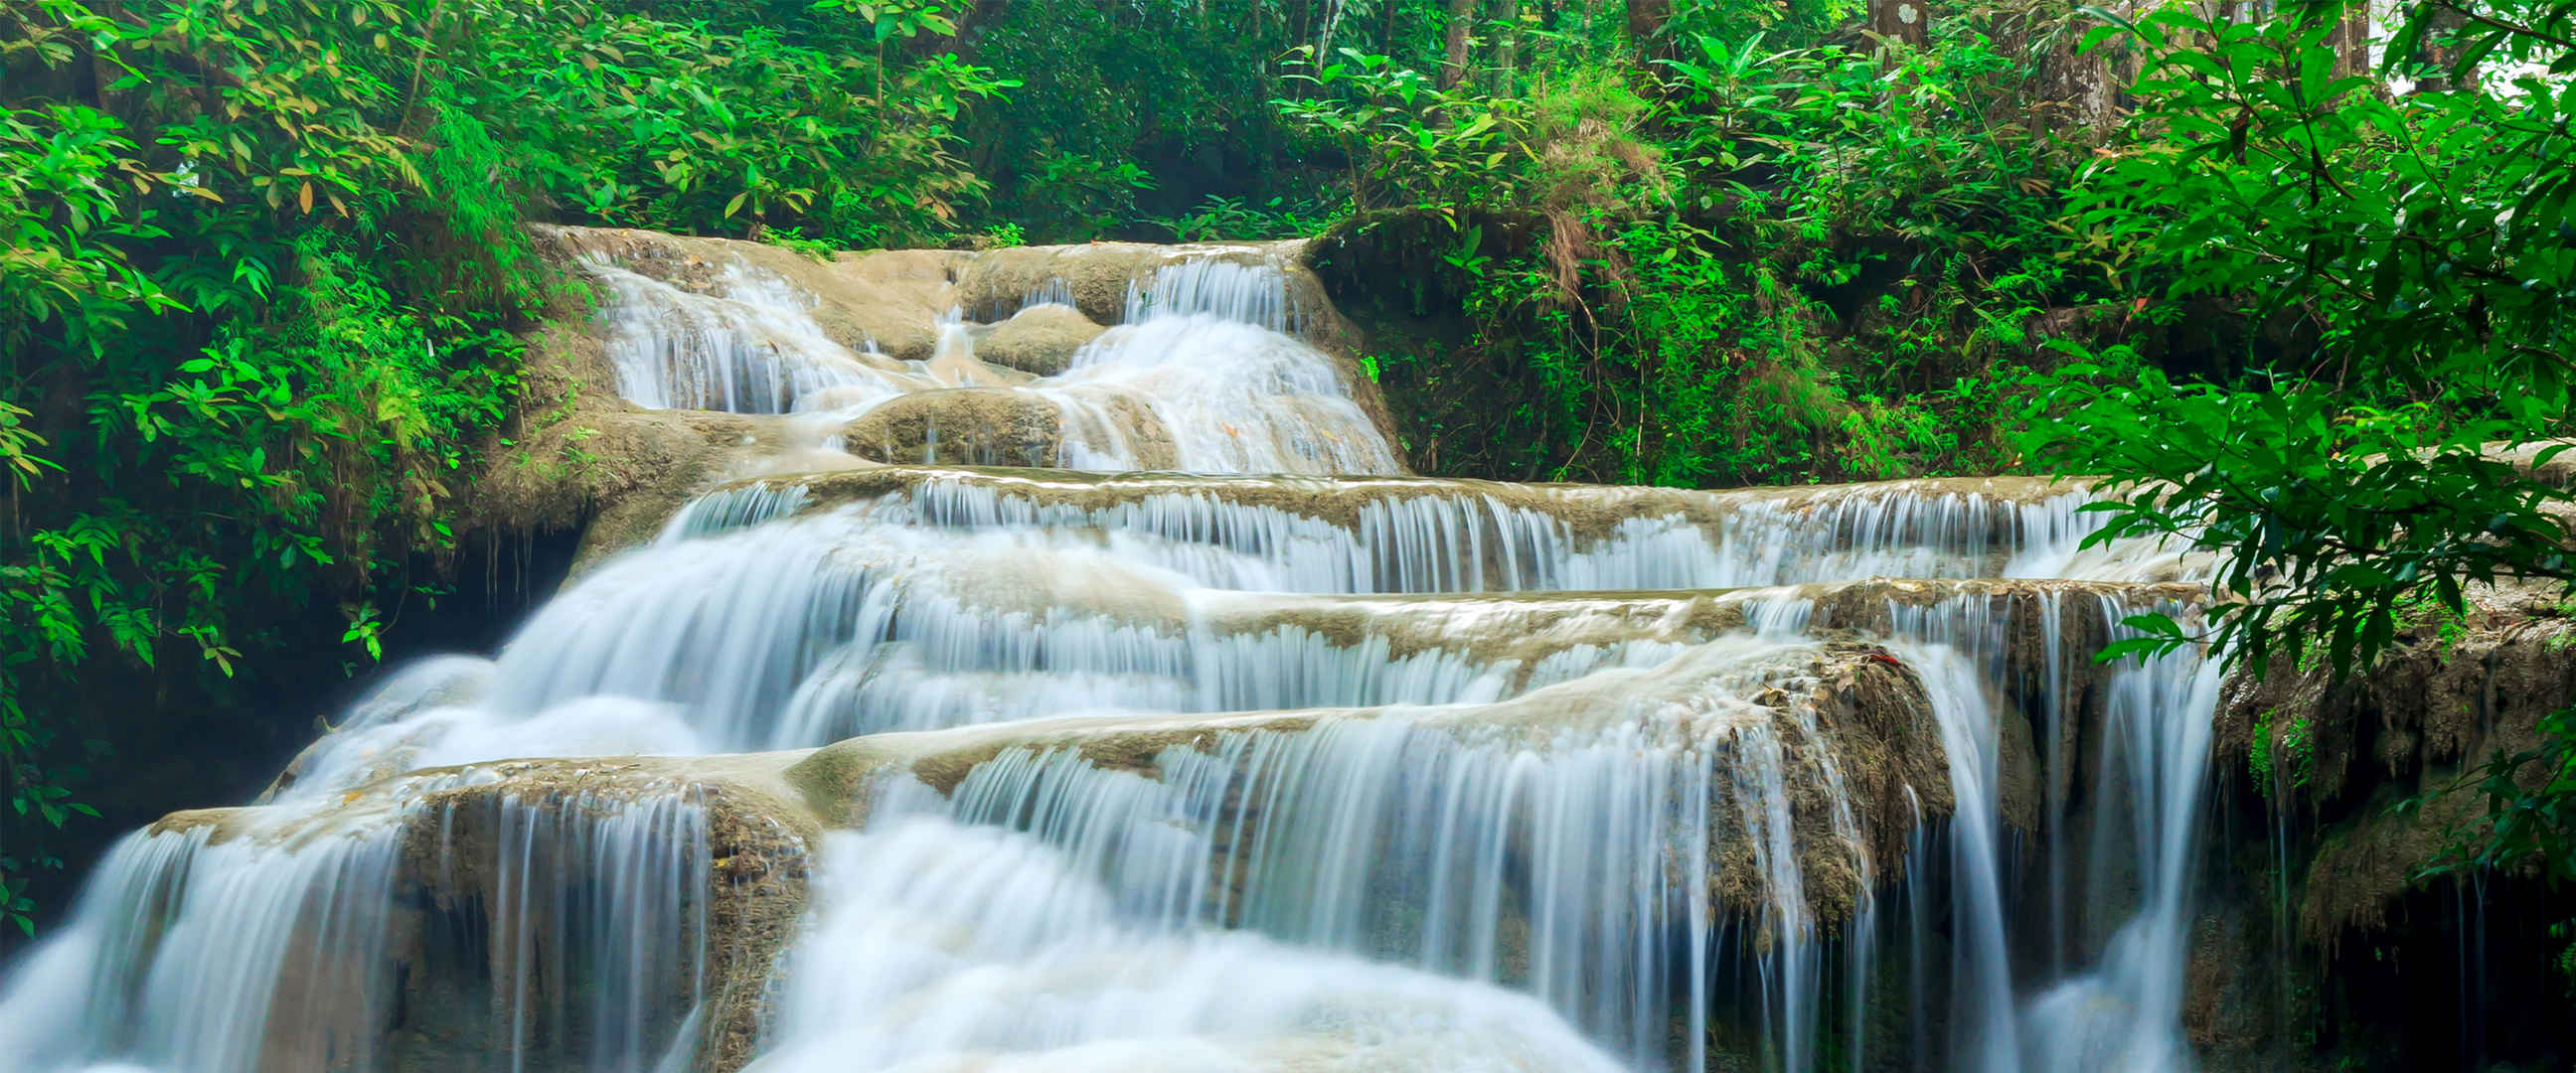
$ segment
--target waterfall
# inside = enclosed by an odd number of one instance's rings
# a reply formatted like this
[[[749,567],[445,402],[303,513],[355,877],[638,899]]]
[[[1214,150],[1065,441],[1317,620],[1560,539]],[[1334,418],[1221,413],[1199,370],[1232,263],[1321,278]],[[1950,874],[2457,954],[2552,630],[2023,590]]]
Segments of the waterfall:
[[[2198,831],[2197,815],[2210,749],[2211,721],[2221,682],[2219,662],[2179,651],[2118,670],[2109,683],[2106,716],[2110,735],[2094,785],[2123,794],[2132,802],[2126,833],[2142,893],[2142,906],[2116,933],[2096,968],[2055,985],[2033,1002],[2028,1028],[2029,1069],[2087,1068],[2141,1073],[2189,1068],[2191,1055],[2174,1027],[2180,1019]]]
[[[737,260],[674,280],[651,277],[603,255],[590,255],[580,265],[601,297],[595,327],[622,396],[641,407],[760,414],[811,414],[850,424],[817,442],[879,450],[885,461],[942,461],[941,435],[961,461],[1111,471],[1166,468],[1203,472],[1395,473],[1402,468],[1379,430],[1345,390],[1345,371],[1303,338],[1309,326],[1276,260],[1248,264],[1213,256],[1187,257],[1160,266],[1128,288],[1125,320],[1069,355],[1064,371],[1043,377],[979,361],[962,305],[948,308],[926,357],[898,358],[817,320],[819,298],[769,270]],[[1049,280],[1009,311],[1066,303],[1073,295],[1060,280]]]
[[[104,1058],[172,1073],[399,1067],[412,1062],[453,1069],[634,1068],[695,1044],[669,1030],[696,1003],[706,931],[702,907],[707,861],[703,814],[685,786],[595,788],[475,785],[498,773],[411,777],[326,799],[230,813],[183,814],[129,837],[110,854],[64,934],[36,952],[0,997],[0,1051],[31,1057],[30,1069],[80,1069]],[[405,1031],[387,1030],[401,1006],[413,1016]]]
[[[605,295],[599,313],[619,393],[639,405],[658,409],[685,408],[774,415],[812,407],[819,398],[840,405],[880,401],[908,389],[910,376],[874,366],[833,342],[806,311],[809,303],[780,280],[741,266],[728,266],[717,278],[722,297],[683,289],[603,261],[591,261],[586,269]]]
[[[2008,478],[1701,492],[1440,480],[1406,476],[1358,381],[1318,342],[1333,319],[1275,252],[1211,249],[1047,253],[977,294],[939,275],[905,308],[929,311],[908,343],[848,306],[845,262],[799,268],[707,256],[590,255],[597,355],[635,407],[791,416],[878,464],[698,488],[645,542],[585,568],[494,653],[442,656],[389,674],[248,806],[178,813],[117,845],[58,932],[0,973],[0,1049],[31,1071],[1123,1069],[2186,1071],[2180,1023],[2217,663],[2190,652],[2104,669],[2086,658],[2146,609],[2189,615],[2199,564],[2135,541],[2096,547],[2082,487]],[[990,321],[1033,308],[1102,317],[1048,376],[983,362]],[[1051,272],[1132,259],[1119,288]]]

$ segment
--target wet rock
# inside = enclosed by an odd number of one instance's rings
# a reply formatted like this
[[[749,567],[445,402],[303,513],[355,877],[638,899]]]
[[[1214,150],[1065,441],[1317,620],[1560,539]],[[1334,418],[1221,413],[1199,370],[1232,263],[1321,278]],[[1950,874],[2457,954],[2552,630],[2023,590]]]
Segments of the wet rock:
[[[643,409],[618,397],[598,339],[581,323],[553,322],[529,334],[521,372],[520,409],[511,423],[480,446],[475,476],[462,484],[462,529],[496,534],[583,531],[579,569],[617,551],[647,542],[663,523],[694,497],[714,486],[769,474],[853,466],[858,460],[816,446],[825,430],[800,416]]]
[[[1114,326],[1126,321],[1130,288],[1168,266],[1195,261],[1217,261],[1276,268],[1283,273],[1286,292],[1285,329],[1331,356],[1346,393],[1391,444],[1401,442],[1376,382],[1361,369],[1357,356],[1367,345],[1358,330],[1338,314],[1308,262],[1310,244],[1302,240],[1243,244],[1154,245],[1131,243],[1094,243],[1068,246],[1004,248],[975,254],[958,268],[956,299],[970,317],[987,320],[1002,319],[1040,299],[1070,304],[1091,322]]]
[[[2485,808],[2475,793],[2429,793],[2421,810],[2393,811],[2385,803],[2449,786],[2465,764],[2538,745],[2540,717],[2576,701],[2576,629],[2545,586],[2473,588],[2468,614],[2455,617],[2435,609],[2418,609],[2402,627],[2400,644],[2368,673],[2337,682],[2325,666],[2300,668],[2280,659],[2264,677],[2243,671],[2231,679],[2218,719],[2218,748],[2222,756],[2246,757],[2262,742],[2291,800],[2328,818],[2307,865],[2299,918],[2303,940],[2331,949],[2344,936],[2387,927],[2390,906],[2425,883],[2418,875],[2448,843],[2454,829]]]
[[[1009,385],[1066,368],[1072,355],[1122,316],[1128,284],[1168,265],[1211,259],[1278,269],[1300,331],[1325,352],[1349,396],[1381,433],[1392,427],[1372,384],[1351,361],[1355,339],[1299,263],[1299,244],[1164,247],[1129,244],[990,251],[882,251],[820,259],[764,244],[621,229],[542,226],[535,229],[538,251],[571,281],[603,264],[696,297],[801,303],[813,330],[743,325],[736,311],[692,304],[638,342],[599,320],[580,285],[562,287],[526,343],[519,404],[510,426],[478,451],[481,471],[465,483],[467,529],[510,535],[591,527],[581,560],[640,542],[678,506],[715,483],[770,473],[847,466],[849,460],[813,448],[825,435],[805,418],[642,408],[620,399],[619,361],[651,370],[650,355],[610,358],[610,347],[721,346],[750,355],[731,362],[680,362],[644,398],[695,408],[714,391],[729,409],[814,411],[865,408],[888,390],[918,390],[946,385]],[[930,444],[929,423],[898,407],[877,419],[906,429],[875,429],[865,456],[905,461],[1066,464],[1046,443],[1124,443],[1127,463],[1152,470],[1177,463],[1171,435],[1135,393],[1086,384],[1056,393],[1059,433],[1046,434],[1025,401],[1004,421],[994,402],[910,404],[971,409],[961,447]],[[1054,289],[1082,302],[1082,313],[1061,304],[1036,305],[991,327],[955,327],[948,318],[960,305],[1020,310],[1022,286]],[[989,365],[965,345],[976,333]]]
[[[1063,441],[1063,414],[1056,402],[1035,394],[1004,389],[967,388],[907,395],[885,402],[844,427],[841,434],[849,452],[879,461],[964,462],[1004,465],[1049,466],[1059,464]]]
[[[1642,703],[1675,705],[1675,717],[1701,719],[1714,749],[1730,750],[1749,733],[1792,743],[1782,786],[1794,834],[1803,911],[1826,923],[1849,918],[1867,884],[1899,877],[1904,844],[1918,820],[1948,813],[1951,797],[1932,713],[1920,680],[1875,645],[1835,644],[1785,649],[1730,668],[1776,684],[1707,708],[1711,666],[1683,659],[1665,670],[1603,682],[1582,680],[1489,704],[1417,709],[1351,709],[1085,717],[854,738],[816,751],[785,776],[815,802],[856,802],[870,779],[887,772],[903,774],[950,793],[975,769],[1006,753],[1079,756],[1095,767],[1162,777],[1174,753],[1218,754],[1244,735],[1294,738],[1347,722],[1393,719],[1475,743],[1498,731],[1542,754],[1590,728],[1617,726]],[[1710,785],[1710,893],[1726,915],[1760,919],[1779,896],[1751,848],[1764,837],[1744,829],[1744,817],[1764,815],[1768,807],[1736,796],[1761,790],[1723,777]],[[1230,795],[1218,830],[1255,830],[1264,794]],[[1721,773],[1756,760],[1713,762]],[[1847,799],[1858,809],[1848,816],[1836,806]],[[1242,865],[1219,856],[1220,872]]]
[[[1503,509],[1546,515],[1579,547],[1594,545],[1634,522],[1672,517],[1711,530],[1759,511],[1773,511],[1784,520],[1814,519],[1820,540],[1854,542],[1872,504],[1905,505],[1869,527],[1869,540],[1921,543],[1950,553],[1983,549],[2000,556],[2028,524],[2022,511],[2082,492],[2080,483],[2028,477],[1956,478],[1702,491],[1640,486],[1525,484],[1442,478],[1345,476],[1325,480],[1305,477],[1081,472],[897,465],[866,470],[749,478],[732,486],[804,487],[809,510],[870,499],[932,483],[975,487],[1037,506],[1104,510],[1177,495],[1241,506],[1269,508],[1356,531],[1371,512],[1423,499],[1459,501],[1476,511]]]
[[[985,362],[1041,376],[1052,376],[1066,371],[1075,353],[1107,330],[1070,306],[1048,303],[1027,307],[981,334],[975,342],[976,356]]]
[[[533,228],[541,253],[562,264],[593,257],[693,292],[725,296],[733,281],[726,269],[741,264],[778,278],[813,299],[812,315],[833,340],[852,351],[875,348],[903,360],[927,360],[935,349],[940,317],[956,303],[950,280],[967,254],[955,251],[910,250],[843,253],[825,261],[777,246],[737,240],[681,236],[643,230],[539,225]]]
[[[804,901],[809,847],[823,825],[781,773],[803,754],[661,759],[526,760],[417,771],[318,799],[310,792],[265,806],[176,813],[151,829],[152,837],[198,840],[200,855],[243,841],[277,853],[269,867],[293,873],[300,859],[325,864],[320,886],[301,893],[289,882],[274,893],[311,898],[289,931],[275,937],[282,957],[260,1047],[259,1068],[289,1072],[361,1066],[402,1072],[478,1067],[515,1050],[537,1068],[589,1068],[604,1055],[616,1065],[649,1066],[676,1039],[699,1057],[690,1068],[737,1069],[751,1056],[768,969],[793,935]]]
[[[2536,747],[2540,717],[2576,701],[2576,630],[2552,585],[2506,584],[2470,587],[2465,615],[2412,607],[2400,618],[2398,643],[2373,669],[2338,680],[2318,659],[2303,667],[2283,656],[2258,675],[2248,666],[2231,675],[2215,719],[2222,817],[2214,829],[2236,833],[2215,847],[2193,951],[2185,1018],[2211,1069],[2340,1069],[2354,1062],[2449,1060],[2472,1030],[2506,1053],[2549,1036],[2548,1029],[2489,1019],[2487,999],[2462,996],[2463,982],[2490,995],[2558,985],[2532,940],[2564,916],[2564,899],[2526,872],[2486,871],[2470,886],[2426,874],[2487,811],[2473,767],[2490,756]]]
[[[1124,321],[1130,285],[1151,277],[1155,270],[1169,263],[1192,258],[1212,258],[1256,265],[1279,259],[1278,244],[1173,246],[1120,242],[1099,242],[1073,245],[1004,248],[977,253],[960,268],[956,296],[969,315],[981,319],[999,319],[1021,310],[1033,297],[1068,302],[1093,322],[1112,326]]]
[[[1125,396],[1075,399],[1011,388],[967,388],[914,393],[882,403],[848,424],[840,434],[849,453],[878,461],[1045,467],[1065,464],[1069,447],[1117,445],[1149,466],[1172,464],[1171,439],[1147,407]]]

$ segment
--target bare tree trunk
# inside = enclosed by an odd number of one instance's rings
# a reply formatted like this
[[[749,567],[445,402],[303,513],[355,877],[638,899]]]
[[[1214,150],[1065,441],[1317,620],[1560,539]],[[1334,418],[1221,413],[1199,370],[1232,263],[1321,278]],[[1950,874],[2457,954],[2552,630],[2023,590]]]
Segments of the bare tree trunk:
[[[1454,89],[1463,82],[1468,61],[1470,33],[1474,20],[1475,0],[1449,0],[1444,58],[1438,82],[1442,90]]]
[[[1870,30],[1888,40],[1919,46],[1928,39],[1928,11],[1921,0],[1870,0]]]
[[[1499,20],[1501,27],[1497,48],[1496,74],[1493,88],[1498,95],[1509,96],[1513,91],[1516,71],[1520,0],[1500,0]]]
[[[2368,4],[2355,4],[2328,37],[2328,46],[2336,51],[2334,74],[2341,77],[2367,72],[2370,68],[2369,41],[2372,19]]]

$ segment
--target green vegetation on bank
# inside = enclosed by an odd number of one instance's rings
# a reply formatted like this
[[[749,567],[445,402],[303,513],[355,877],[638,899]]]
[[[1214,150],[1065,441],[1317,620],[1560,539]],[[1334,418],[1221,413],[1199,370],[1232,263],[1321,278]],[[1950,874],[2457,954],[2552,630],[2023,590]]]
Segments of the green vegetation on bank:
[[[2340,6],[2291,5],[2260,21],[2210,20],[2183,7],[2119,14],[2019,4],[1927,7],[1911,22],[1841,0],[1122,0],[1101,4],[935,0],[334,0],[0,0],[0,490],[0,769],[0,912],[31,925],[24,889],[118,756],[87,713],[117,705],[231,714],[274,652],[347,649],[354,661],[448,583],[463,482],[513,406],[517,328],[567,302],[521,238],[528,222],[600,223],[838,247],[1316,236],[1326,276],[1346,283],[1417,469],[1441,474],[1712,486],[2045,468],[2172,490],[2112,515],[2112,532],[2165,532],[2212,547],[2239,593],[2213,623],[2244,659],[2318,652],[2336,672],[2368,667],[2417,602],[2459,608],[2470,582],[2568,579],[2556,488],[2525,479],[2492,447],[2565,435],[2576,264],[2568,119],[2576,110],[2576,9],[2542,0],[2411,5],[2375,64]],[[2576,758],[2562,720],[2531,753],[2497,758],[2484,785],[2499,821],[2463,835],[2462,863],[2576,879]],[[2197,641],[2181,624],[2146,619],[2149,645]]]
[[[2090,173],[2069,207],[2089,246],[2135,261],[2162,300],[2208,302],[2282,340],[2268,359],[2191,374],[2149,366],[2112,378],[2068,366],[2036,396],[2025,443],[2043,466],[2108,475],[2136,494],[2110,512],[2101,539],[2153,533],[2215,554],[2221,587],[2244,598],[2218,605],[2205,633],[2155,615],[2136,620],[2143,651],[2214,642],[2251,667],[2320,665],[2335,677],[2364,670],[2395,645],[2411,616],[2459,617],[2473,584],[2527,585],[2564,600],[2576,587],[2568,530],[2576,497],[2561,483],[2526,476],[2565,450],[2576,334],[2576,139],[2576,7],[2537,2],[2410,8],[2379,67],[2336,59],[2330,43],[2348,31],[2332,8],[2256,24],[2214,20],[2175,8],[2110,28],[2144,55],[2134,143]],[[2493,757],[2458,789],[2486,797],[2485,815],[2457,832],[2432,874],[2476,870],[2536,877],[2557,891],[2576,881],[2576,738],[2564,711],[2541,720],[2536,747]],[[2282,741],[2297,748],[2314,730],[2302,722]]]
[[[190,0],[143,4],[10,0],[0,14],[0,463],[8,510],[0,529],[0,756],[11,807],[0,811],[0,914],[28,929],[28,877],[58,868],[51,833],[88,808],[73,789],[117,771],[101,714],[139,707],[235,719],[266,656],[342,645],[374,656],[403,610],[438,598],[469,457],[510,411],[519,328],[554,296],[523,235],[528,220],[569,219],[687,231],[798,230],[845,244],[940,243],[985,185],[960,159],[951,124],[968,104],[1006,88],[999,78],[949,57],[810,49],[752,22],[733,32],[573,4],[443,0]],[[937,28],[924,16],[877,13],[889,42]]]

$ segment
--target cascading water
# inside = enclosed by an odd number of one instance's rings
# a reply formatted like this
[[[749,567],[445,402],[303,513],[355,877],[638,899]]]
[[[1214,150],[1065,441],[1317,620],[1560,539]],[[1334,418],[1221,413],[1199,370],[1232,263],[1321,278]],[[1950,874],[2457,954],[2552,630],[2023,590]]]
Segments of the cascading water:
[[[1689,985],[1662,936],[1692,930],[1706,899],[1666,885],[1666,869],[1689,862],[1708,872],[1712,843],[1752,837],[1771,847],[1790,840],[1787,795],[1773,713],[1736,695],[1798,673],[1777,646],[1741,641],[1696,649],[1672,664],[1544,689],[1465,726],[1453,710],[1394,711],[1288,733],[1252,729],[1159,756],[1160,779],[1100,767],[1076,751],[1009,751],[978,767],[943,798],[891,784],[848,851],[868,865],[828,875],[823,929],[787,967],[786,1053],[861,1054],[882,1065],[991,1050],[1132,1053],[1177,1039],[1232,1066],[1299,1053],[1341,1061],[1540,1069],[1617,1068],[1602,1052],[1653,1062],[1665,1046],[1659,999]],[[1481,981],[1512,981],[1603,1041],[1598,1051],[1527,999]],[[888,931],[958,935],[968,956],[889,939]],[[1713,792],[1725,757],[1756,774],[1751,787]],[[1628,717],[1645,710],[1693,714],[1649,727]],[[1774,893],[1785,915],[1806,916],[1795,889]],[[1534,727],[1510,727],[1511,712],[1560,717]],[[1135,963],[1136,949],[1169,951],[1171,964]],[[885,1014],[915,1007],[942,1011],[929,1021]],[[902,861],[898,855],[926,851],[952,863]],[[1561,720],[1575,709],[1592,713],[1589,727]],[[1031,1004],[1067,1015],[1031,1021]],[[1740,798],[1735,814],[1710,809]]]
[[[108,857],[70,924],[14,973],[0,1005],[0,1052],[24,1057],[30,1070],[85,1069],[106,1061],[177,1073],[356,1068],[640,1068],[696,1047],[670,1029],[696,1002],[706,929],[701,909],[708,861],[701,812],[685,786],[520,789],[490,769],[399,777],[361,791],[297,793],[259,810],[180,815],[128,838]]]
[[[582,267],[599,286],[601,339],[622,395],[639,406],[769,414],[804,413],[855,422],[899,399],[921,408],[918,437],[894,449],[939,459],[939,435],[972,440],[990,434],[995,413],[1045,413],[1051,456],[969,458],[1109,471],[1162,468],[1199,472],[1396,473],[1402,468],[1363,410],[1347,394],[1332,360],[1302,339],[1307,324],[1289,294],[1282,265],[1199,257],[1169,263],[1128,286],[1127,318],[1072,354],[1066,370],[1046,377],[986,364],[976,358],[973,328],[952,308],[927,359],[899,359],[876,349],[873,340],[841,343],[812,314],[817,298],[750,264],[727,263],[694,289],[639,273],[594,255]],[[1070,294],[1056,283],[1028,295],[1027,305],[1056,304]]]
[[[494,658],[443,657],[388,679],[248,808],[180,814],[130,838],[100,867],[71,922],[0,977],[0,1050],[33,1072],[254,1070],[1601,1069],[2177,1070],[2196,817],[2217,674],[2191,655],[2104,671],[2084,661],[2125,615],[2187,597],[2188,564],[2145,547],[2084,548],[2083,492],[2031,481],[1698,493],[1411,479],[1310,331],[1322,311],[1293,300],[1278,261],[1198,255],[1160,260],[1128,281],[1124,314],[1045,378],[981,364],[962,316],[916,361],[835,340],[810,296],[745,264],[715,264],[690,288],[599,256],[601,339],[624,394],[640,406],[822,415],[851,429],[920,400],[996,391],[1063,415],[1055,466],[1125,471],[1149,456],[1186,473],[1050,474],[907,464],[720,487],[552,598]],[[2076,928],[2129,885],[2138,903],[2123,927]],[[935,424],[931,458],[990,429]],[[1074,306],[1075,288],[1052,280],[1022,303]],[[2058,784],[2087,778],[2084,836]]]

